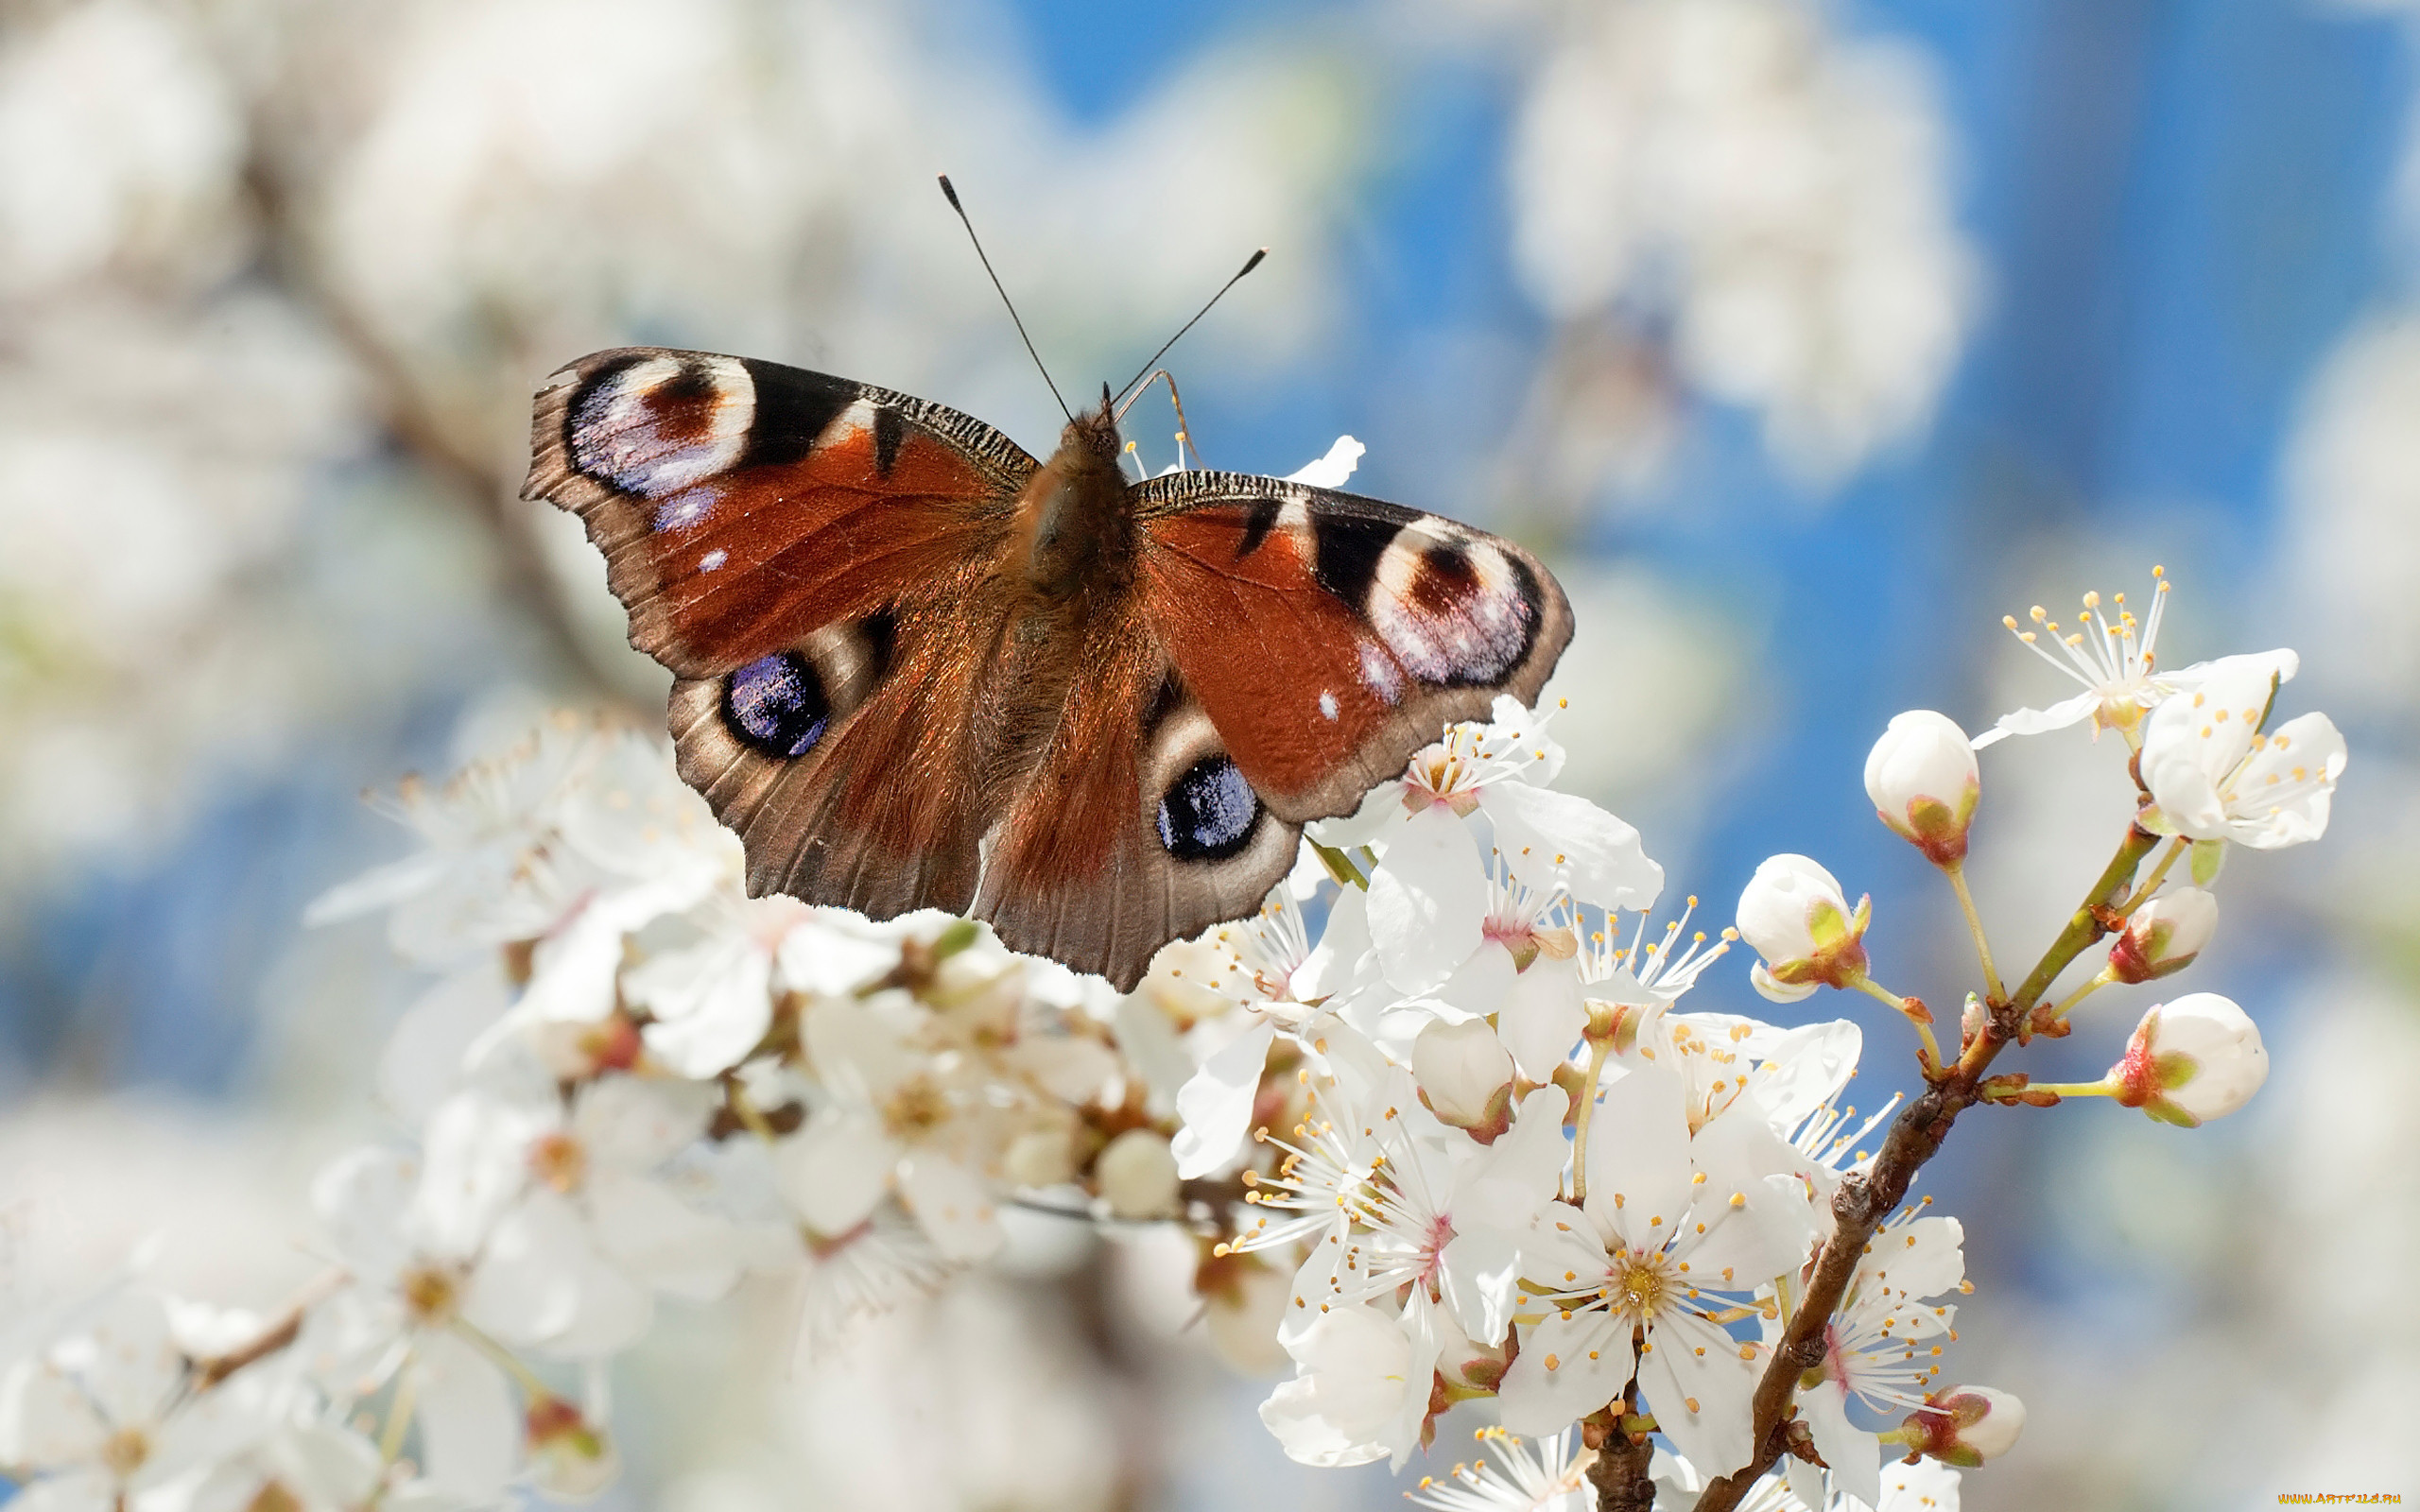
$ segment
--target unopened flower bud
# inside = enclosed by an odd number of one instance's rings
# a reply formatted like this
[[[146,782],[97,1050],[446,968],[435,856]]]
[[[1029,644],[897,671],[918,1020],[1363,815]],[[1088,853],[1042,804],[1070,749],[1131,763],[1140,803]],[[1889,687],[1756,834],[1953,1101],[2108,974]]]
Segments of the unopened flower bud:
[[[1003,1175],[1011,1184],[1028,1187],[1047,1187],[1072,1180],[1076,1174],[1075,1153],[1070,1131],[1063,1126],[1029,1129],[1012,1138],[1003,1158]]]
[[[1148,1128],[1132,1128],[1115,1137],[1098,1156],[1095,1170],[1099,1191],[1115,1216],[1124,1219],[1147,1219],[1172,1216],[1178,1211],[1179,1179],[1175,1160],[1167,1139]]]
[[[1490,1143],[1510,1126],[1514,1063],[1509,1051],[1484,1019],[1473,1019],[1455,1024],[1433,1021],[1419,1033],[1412,1049],[1412,1070],[1423,1103],[1443,1122],[1466,1130],[1484,1143]]]
[[[2235,1002],[2215,993],[2193,993],[2150,1009],[2141,1020],[2121,1060],[2108,1073],[2119,1103],[2143,1108],[2153,1118],[2189,1127],[2238,1109],[2260,1088],[2268,1074],[2268,1057],[2256,1026]]]
[[[1967,851],[1967,833],[1979,793],[1979,765],[1968,737],[1956,723],[1937,712],[1919,710],[1896,714],[1871,750],[1864,767],[1864,785],[1884,824],[1914,845],[1937,866],[1949,867],[1962,862]]]
[[[2184,886],[2164,891],[2135,909],[2112,945],[2108,956],[2108,973],[2114,981],[2135,984],[2168,975],[2187,967],[2215,934],[2220,910],[2213,895],[2198,888]]]
[[[616,1479],[620,1470],[618,1453],[608,1435],[585,1417],[579,1407],[561,1398],[546,1396],[532,1400],[524,1417],[528,1458],[533,1482],[549,1497],[558,1500],[585,1500],[598,1494]]]
[[[2015,1443],[2025,1424],[2026,1413],[2022,1401],[2012,1394],[1982,1386],[1957,1386],[1927,1396],[1924,1406],[1907,1418],[1893,1437],[1917,1452],[1954,1466],[1972,1469],[2006,1452]]]
[[[1763,959],[1751,980],[1764,996],[1786,1003],[1806,995],[1816,985],[1849,986],[1863,977],[1868,961],[1860,941],[1870,920],[1870,898],[1862,898],[1852,912],[1838,882],[1825,868],[1806,856],[1784,853],[1762,862],[1741,896],[1737,915],[1738,932]]]

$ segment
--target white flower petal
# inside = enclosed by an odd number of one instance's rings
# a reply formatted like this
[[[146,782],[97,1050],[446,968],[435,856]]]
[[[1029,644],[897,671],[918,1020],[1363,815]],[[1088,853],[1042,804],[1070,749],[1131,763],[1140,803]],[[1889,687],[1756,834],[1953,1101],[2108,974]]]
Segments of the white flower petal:
[[[911,1155],[900,1167],[901,1198],[941,1253],[949,1259],[969,1262],[984,1259],[998,1249],[1004,1239],[991,1194],[977,1176],[957,1161],[922,1150]]]
[[[1868,1508],[1877,1505],[1881,1497],[1881,1451],[1877,1436],[1852,1424],[1846,1413],[1846,1393],[1838,1383],[1827,1378],[1817,1385],[1801,1388],[1797,1400],[1813,1435],[1815,1445],[1841,1488],[1858,1498]]]
[[[704,1085],[613,1074],[586,1084],[577,1095],[569,1125],[595,1165],[644,1172],[655,1169],[705,1132],[717,1100],[714,1089]]]
[[[377,1067],[376,1085],[380,1098],[404,1123],[422,1125],[457,1084],[473,1043],[504,1016],[511,1002],[511,989],[493,958],[445,979],[412,1004],[390,1032]]]
[[[1515,982],[1517,971],[1511,951],[1497,939],[1482,939],[1476,952],[1427,995],[1424,1003],[1441,1021],[1454,1024],[1497,1014]]]
[[[1369,884],[1368,903],[1370,928],[1381,970],[1388,981],[1404,991],[1422,992],[1443,982],[1478,946],[1492,894],[1475,840],[1466,825],[1447,808],[1432,807],[1408,819]]]
[[[1587,1213],[1628,1244],[1661,1246],[1693,1204],[1690,1138],[1680,1078],[1657,1066],[1639,1067],[1602,1089],[1589,1126]]]
[[[2249,759],[2229,784],[2227,837],[2255,849],[2276,849],[2320,838],[2327,825],[2335,785],[2346,764],[2348,752],[2344,738],[2326,714],[2311,712],[2284,722]]]
[[[1749,1462],[1754,1451],[1750,1405],[1760,1365],[1740,1355],[1741,1346],[1720,1328],[1694,1314],[1669,1309],[1659,1315],[1649,1329],[1650,1349],[1638,1362],[1639,1382],[1659,1427],[1684,1457],[1713,1473],[1726,1474]]]
[[[1972,743],[1972,749],[1979,750],[2011,735],[2031,735],[2069,727],[2087,719],[2100,704],[2101,698],[2098,690],[2089,689],[2043,710],[2025,708],[2000,717],[1993,728],[1975,737]]]
[[[1515,978],[1504,999],[1498,1017],[1498,1032],[1524,1076],[1543,1084],[1570,1055],[1587,1023],[1587,1012],[1576,960],[1556,960],[1541,955]]]
[[[623,994],[633,1004],[649,1009],[657,1020],[645,1029],[648,1047],[682,1076],[710,1078],[735,1064],[761,1040],[771,1021],[772,955],[751,940],[723,937],[654,956],[625,974]]]
[[[1351,436],[1345,435],[1339,438],[1322,456],[1294,472],[1287,475],[1286,480],[1322,489],[1340,489],[1350,479],[1359,459],[1366,452],[1366,446]]]
[[[366,1146],[343,1154],[321,1169],[312,1184],[312,1202],[337,1253],[354,1273],[375,1282],[396,1275],[412,1256],[403,1225],[421,1177],[418,1160],[406,1152],[389,1147]]]
[[[470,1502],[483,1503],[494,1498],[515,1470],[523,1428],[502,1372],[467,1344],[448,1333],[423,1333],[415,1347],[412,1368],[418,1378],[414,1403],[425,1476],[436,1487]]]
[[[540,1189],[496,1221],[463,1297],[463,1315],[505,1343],[518,1347],[546,1344],[574,1325],[581,1305],[582,1275],[592,1260],[589,1235],[569,1204],[551,1191]]]
[[[1275,1037],[1275,1025],[1264,1020],[1206,1060],[1177,1094],[1176,1105],[1183,1125],[1172,1142],[1180,1179],[1204,1177],[1229,1162],[1244,1145],[1268,1054]]]
[[[1937,1460],[1927,1457],[1910,1466],[1897,1460],[1883,1468],[1880,1476],[1882,1500],[1877,1503],[1878,1512],[1960,1512],[1961,1471]]]
[[[1935,1297],[1954,1291],[1963,1280],[1962,1227],[1954,1216],[1927,1216],[1889,1231],[1887,1250],[1878,1238],[1875,1252],[1860,1264],[1861,1272],[1870,1266],[1884,1275],[1890,1287],[1916,1298]]]
[[[1332,905],[1319,940],[1293,977],[1289,990],[1297,1001],[1313,1002],[1345,991],[1366,970],[1375,972],[1366,891],[1358,887],[1344,887]]]
[[[39,1359],[23,1359],[10,1366],[0,1381],[0,1463],[45,1470],[96,1459],[111,1430],[82,1388],[52,1364]]]
[[[1652,905],[1664,884],[1663,868],[1646,855],[1636,829],[1583,798],[1518,782],[1489,784],[1479,795],[1479,804],[1495,826],[1496,846],[1515,877],[1527,885],[1548,892],[1561,883],[1578,902],[1609,908],[1644,909]]]
[[[730,1220],[690,1207],[659,1182],[609,1169],[593,1176],[587,1204],[596,1242],[605,1254],[643,1281],[692,1300],[709,1301],[728,1291],[738,1277],[737,1236]]]
[[[1380,782],[1367,793],[1351,816],[1314,821],[1305,827],[1305,838],[1349,853],[1366,845],[1384,849],[1409,816],[1404,804],[1405,782],[1397,779]]]
[[[1861,1054],[1862,1029],[1854,1021],[1839,1020],[1800,1026],[1785,1032],[1766,1052],[1751,1084],[1759,1109],[1776,1130],[1786,1133],[1793,1131],[1818,1108],[1841,1091],[1856,1070]]]
[[[864,1222],[888,1191],[900,1157],[900,1149],[873,1118],[829,1109],[813,1115],[802,1131],[777,1147],[777,1175],[783,1195],[815,1232],[826,1238],[841,1237]]]
[[[1545,1318],[1522,1333],[1520,1351],[1502,1382],[1498,1404],[1500,1421],[1508,1431],[1526,1435],[1549,1435],[1620,1396],[1629,1384],[1635,1363],[1628,1319],[1601,1311],[1576,1313],[1567,1320],[1549,1304],[1538,1303],[1547,1309]]]
[[[1501,1340],[1517,1298],[1522,1252],[1517,1236],[1504,1229],[1491,1228],[1457,1232],[1440,1253],[1442,1290],[1458,1326],[1471,1338]]]

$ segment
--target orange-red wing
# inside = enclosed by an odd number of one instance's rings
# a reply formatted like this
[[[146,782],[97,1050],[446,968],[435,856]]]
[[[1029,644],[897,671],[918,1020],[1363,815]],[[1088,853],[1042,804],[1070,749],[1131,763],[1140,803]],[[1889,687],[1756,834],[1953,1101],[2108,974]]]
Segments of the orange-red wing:
[[[1274,814],[1292,822],[1351,812],[1371,786],[1400,774],[1409,758],[1456,720],[1485,716],[1498,693],[1533,701],[1570,635],[1569,607],[1549,572],[1517,544],[1439,517],[1360,497],[1248,475],[1201,472],[1167,474],[1137,487],[1146,533],[1141,611],[1240,770]]]
[[[925,601],[967,561],[986,556],[1004,536],[1015,495],[1038,464],[1001,434],[960,413],[895,392],[772,363],[663,349],[621,349],[591,354],[557,372],[536,397],[530,472],[524,492],[579,513],[608,563],[610,583],[630,612],[631,643],[683,677],[715,677],[797,645],[815,630]]]

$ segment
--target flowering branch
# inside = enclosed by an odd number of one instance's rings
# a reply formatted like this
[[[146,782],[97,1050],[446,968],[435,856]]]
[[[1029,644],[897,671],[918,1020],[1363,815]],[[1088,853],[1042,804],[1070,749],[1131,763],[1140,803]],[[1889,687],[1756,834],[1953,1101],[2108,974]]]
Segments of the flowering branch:
[[[1983,1098],[1982,1079],[2000,1049],[2020,1036],[2027,1016],[2060,972],[2110,930],[2108,906],[2123,895],[2143,858],[2159,838],[2131,823],[2125,837],[2085,899],[2008,1003],[1994,1006],[1948,1075],[1915,1099],[1895,1119],[1879,1154],[1866,1174],[1846,1178],[1831,1201],[1837,1228],[1819,1253],[1802,1298],[1759,1381],[1754,1400],[1754,1432],[1758,1452],[1749,1465],[1708,1485],[1696,1504],[1697,1512],[1729,1512],[1787,1449],[1784,1417],[1800,1374],[1824,1364],[1824,1333],[1869,1242],[1884,1217],[1902,1202],[1916,1173],[1938,1152],[1959,1114]]]

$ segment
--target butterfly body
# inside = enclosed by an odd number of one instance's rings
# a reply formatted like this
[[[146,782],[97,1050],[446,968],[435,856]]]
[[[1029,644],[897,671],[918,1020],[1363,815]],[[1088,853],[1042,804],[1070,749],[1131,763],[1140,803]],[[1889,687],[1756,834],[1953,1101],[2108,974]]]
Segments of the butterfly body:
[[[1058,450],[1043,464],[1016,500],[1011,553],[1005,566],[1039,604],[1062,603],[1080,596],[1108,596],[1130,589],[1133,576],[1136,526],[1132,490],[1118,465],[1119,439],[1115,419],[1105,402],[1102,409],[1069,421]]]
[[[631,642],[675,674],[668,715],[682,774],[744,840],[752,893],[783,892],[882,917],[930,906],[990,919],[1006,943],[1133,985],[1161,943],[1252,912],[1292,862],[1302,823],[1347,812],[1454,719],[1483,715],[1499,691],[1533,699],[1569,635],[1569,610],[1548,573],[1515,545],[1431,515],[1282,480],[1197,470],[1130,483],[1109,405],[1072,419],[1051,457],[1038,461],[988,425],[910,396],[761,361],[657,349],[619,349],[570,364],[538,394],[528,493],[580,514],[631,615]]]

